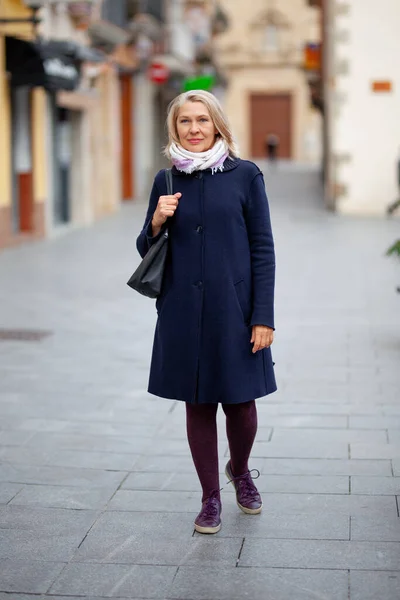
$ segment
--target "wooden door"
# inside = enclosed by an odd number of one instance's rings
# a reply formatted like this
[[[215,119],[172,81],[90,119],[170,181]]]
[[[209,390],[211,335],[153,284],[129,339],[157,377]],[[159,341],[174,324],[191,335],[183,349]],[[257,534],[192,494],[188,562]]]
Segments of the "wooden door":
[[[122,200],[132,200],[134,195],[133,191],[134,187],[133,176],[133,112],[133,100],[132,79],[132,75],[121,75],[120,80],[121,116],[121,160],[122,196]]]
[[[15,232],[30,232],[34,229],[33,216],[34,206],[33,173],[32,127],[32,93],[28,87],[11,88],[12,126],[12,171],[13,193],[12,205],[13,219],[13,228]]]
[[[292,158],[292,98],[290,94],[270,94],[259,93],[251,95],[250,102],[251,142],[250,148],[251,150],[251,156],[255,158],[267,158],[266,140],[268,135],[273,134],[278,137],[279,141],[277,153],[277,159],[288,159]]]

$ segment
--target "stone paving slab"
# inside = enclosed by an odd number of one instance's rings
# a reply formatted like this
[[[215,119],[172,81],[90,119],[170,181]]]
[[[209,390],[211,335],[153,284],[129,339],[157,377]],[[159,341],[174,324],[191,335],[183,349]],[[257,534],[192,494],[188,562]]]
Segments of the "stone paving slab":
[[[154,565],[198,565],[199,569],[205,567],[211,567],[217,564],[222,568],[227,567],[235,567],[238,560],[243,543],[243,538],[237,537],[221,537],[217,539],[213,539],[208,536],[202,536],[190,537],[185,540],[173,540],[154,535],[150,538],[132,531],[118,536],[112,533],[106,539],[97,528],[96,532],[90,533],[74,557],[74,561],[86,563],[103,563]]]
[[[311,441],[317,445],[322,443],[329,445],[339,443],[351,444],[366,443],[387,444],[387,435],[385,431],[377,430],[345,429],[340,428],[324,430],[325,431],[310,429],[312,428],[292,431],[275,428],[272,436],[271,443],[291,444],[295,443],[300,444]]]
[[[313,514],[323,512],[333,514],[353,515],[354,514],[370,514],[372,519],[375,514],[385,513],[388,517],[397,515],[397,504],[394,497],[384,496],[341,495],[313,494],[309,495],[303,494],[270,494],[266,495],[265,502],[266,507],[269,512],[274,514],[297,513],[304,513]]]
[[[120,490],[115,493],[109,505],[109,509],[119,511],[141,511],[145,512],[149,511],[162,512],[198,512],[199,508],[199,496],[198,492],[152,491],[130,490]]]
[[[303,512],[295,513],[287,513],[282,515],[270,514],[267,509],[260,515],[250,517],[242,512],[232,502],[223,510],[223,524],[219,536],[224,537],[234,537],[239,535],[247,540],[254,538],[269,539],[297,539],[350,540],[350,516],[338,514],[333,515],[321,513],[309,514]]]
[[[16,496],[23,486],[20,484],[5,483],[3,481],[0,485],[0,504],[6,504],[12,500]]]
[[[44,449],[48,448],[51,450],[57,449],[90,451],[97,452],[121,453],[136,454],[143,452],[150,447],[151,443],[148,438],[142,438],[130,436],[122,437],[123,436],[114,437],[96,436],[85,434],[65,434],[57,433],[43,432],[32,437],[28,444],[29,448],[33,448]]]
[[[354,443],[350,444],[350,453],[352,458],[367,459],[377,458],[380,459],[387,459],[400,458],[400,441],[398,444],[378,443],[370,442],[372,443]]]
[[[400,493],[400,477],[371,477],[353,476],[351,479],[351,494],[358,494],[387,495],[392,496]]]
[[[95,595],[110,597],[120,597],[127,596],[131,598],[140,597],[155,599],[163,598],[166,590],[170,587],[177,571],[176,567],[163,566],[107,564],[82,564],[76,563],[67,565],[50,589],[50,593],[84,596]]]
[[[123,472],[91,469],[84,469],[61,467],[35,466],[31,465],[8,464],[0,464],[0,482],[6,482],[30,484],[51,485],[61,485],[81,487],[88,486],[94,488],[112,486],[118,487],[126,477],[127,473]]]
[[[55,433],[59,432],[71,434],[99,435],[120,436],[138,436],[152,438],[155,434],[160,435],[157,424],[141,425],[136,425],[132,423],[89,422],[87,421],[72,421],[56,419],[43,419],[32,418],[30,419],[16,419],[13,424],[8,424],[4,423],[5,427],[23,431],[42,432],[51,432]],[[3,426],[3,418],[0,426]]]
[[[0,445],[9,446],[19,446],[23,445],[28,442],[34,436],[34,432],[29,432],[8,430],[0,431]]]
[[[14,529],[4,530],[0,531],[0,559],[19,560],[29,561],[33,556],[35,560],[48,561],[70,561],[73,557],[83,539],[84,535],[70,535],[65,533],[55,536],[45,530],[25,531],[13,528]]]
[[[0,507],[0,530],[20,531],[58,536],[69,535],[74,535],[84,537],[95,521],[98,515],[95,511],[85,510],[68,510],[44,508],[36,508],[8,505]]]
[[[395,476],[400,476],[400,458],[390,461],[392,462],[393,470],[394,477]]]
[[[236,569],[204,569],[200,571],[193,567],[180,567],[168,597],[175,600],[243,600],[245,592],[249,598],[265,599],[267,593],[268,600],[287,600],[292,597],[298,600],[309,600],[313,597],[329,600],[348,600],[348,576],[346,571],[297,570],[240,568]]]
[[[397,570],[399,563],[399,544],[391,542],[358,542],[336,541],[326,540],[322,541],[308,540],[268,540],[252,539],[251,542],[245,540],[240,559],[240,566],[256,566],[260,567],[306,569],[312,564],[313,568],[320,569],[389,570]]]
[[[359,541],[387,541],[400,542],[400,521],[399,517],[391,517],[380,515],[373,519],[368,518],[364,516],[351,516],[351,539]]]
[[[360,429],[372,430],[383,429],[400,429],[400,417],[392,416],[374,416],[376,417],[368,416],[350,416],[349,421],[349,428]]]
[[[271,493],[283,492],[284,493],[297,493],[348,494],[350,488],[349,481],[349,477],[343,476],[325,476],[289,475],[269,475],[268,478],[261,477],[257,483],[257,486],[260,492]],[[198,480],[196,474],[174,473],[151,473],[142,472],[138,473],[131,473],[123,483],[122,489],[136,490],[191,491],[197,491],[200,489]],[[224,489],[233,491],[233,487],[224,485]]]
[[[388,429],[387,434],[388,432],[388,437],[389,443],[397,445],[400,445],[400,431],[398,430]]]
[[[80,510],[97,510],[104,509],[115,492],[115,488],[81,488],[64,486],[60,486],[40,485],[42,486],[29,485],[21,488],[20,490],[10,501],[10,506],[23,506],[51,508],[60,508]]]
[[[83,468],[108,471],[128,471],[132,470],[140,455],[128,453],[75,450],[58,450],[56,445],[53,449],[48,448],[44,449],[33,447],[14,447],[8,446],[0,449],[0,460],[15,465],[19,464],[24,465],[58,467],[70,467],[78,469]]]
[[[170,540],[175,544],[177,540],[186,541],[192,537],[194,530],[194,519],[197,514],[188,512],[184,513],[178,512],[173,513],[151,512],[122,512],[108,511],[101,514],[92,528],[90,532],[90,536],[94,536],[99,543],[107,545],[110,540],[124,538],[132,534],[138,535],[151,539],[152,537]]]
[[[65,567],[65,563],[57,562],[51,562],[35,561],[31,559],[27,561],[0,560],[0,588],[2,592],[12,592],[36,594],[46,593],[51,585]],[[7,600],[11,600],[9,596]]]
[[[289,441],[279,442],[281,441],[261,442],[262,441],[255,442],[252,452],[252,456],[262,458],[270,457],[281,458],[333,458],[344,459],[349,457],[348,444],[345,442],[314,442],[311,440],[296,441],[289,438]]]
[[[375,600],[383,598],[386,600],[398,600],[400,597],[400,571],[388,572],[366,572],[352,571],[350,574],[350,594],[351,600]]]
[[[346,476],[357,475],[380,476],[392,476],[392,466],[390,460],[375,460],[367,459],[363,460],[357,459],[353,460],[331,459],[304,459],[294,458],[290,459],[268,458],[263,461],[261,471],[263,475],[283,474],[288,475],[307,475]]]

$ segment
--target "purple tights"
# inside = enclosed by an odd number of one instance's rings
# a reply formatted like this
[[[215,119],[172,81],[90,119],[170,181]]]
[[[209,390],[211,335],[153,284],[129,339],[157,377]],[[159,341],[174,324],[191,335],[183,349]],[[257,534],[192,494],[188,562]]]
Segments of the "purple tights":
[[[203,490],[203,501],[210,496],[211,492],[220,489],[219,479],[218,456],[217,423],[216,419],[218,404],[205,404],[195,405],[186,403],[186,408],[188,441],[196,470]],[[248,461],[257,430],[257,413],[255,400],[238,404],[221,404],[226,417],[226,429],[230,452],[232,471],[236,477],[248,472]]]

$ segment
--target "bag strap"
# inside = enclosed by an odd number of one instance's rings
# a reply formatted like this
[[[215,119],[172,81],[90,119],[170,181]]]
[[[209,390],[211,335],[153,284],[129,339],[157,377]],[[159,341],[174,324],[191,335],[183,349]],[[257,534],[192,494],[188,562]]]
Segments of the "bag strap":
[[[167,195],[173,195],[173,183],[172,170],[170,167],[169,169],[165,169],[165,177],[167,189]],[[169,234],[168,228],[168,224],[165,229],[164,234],[167,238]]]
[[[167,190],[167,195],[173,195],[173,183],[172,170],[171,168],[165,170],[165,175]]]

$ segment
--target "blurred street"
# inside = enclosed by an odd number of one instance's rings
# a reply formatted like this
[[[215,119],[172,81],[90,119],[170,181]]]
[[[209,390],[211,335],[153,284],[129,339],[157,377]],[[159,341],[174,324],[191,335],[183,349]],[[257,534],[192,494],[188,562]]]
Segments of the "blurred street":
[[[400,596],[400,527],[398,495],[400,476],[400,411],[399,326],[400,305],[398,264],[383,255],[396,236],[399,222],[333,214],[324,209],[318,172],[281,162],[274,169],[264,166],[277,251],[276,338],[273,349],[279,392],[259,401],[259,430],[250,465],[262,472],[256,483],[263,495],[264,511],[259,517],[241,514],[224,476],[227,443],[220,414],[220,459],[223,508],[221,533],[208,537],[193,533],[193,521],[200,508],[200,490],[186,441],[183,404],[149,396],[146,390],[156,312],[152,301],[139,296],[124,284],[140,260],[134,244],[146,211],[145,203],[126,203],[120,211],[92,226],[2,251],[0,264],[0,600],[20,600],[52,598],[195,600],[398,600]],[[49,333],[40,340],[7,340],[6,330]]]

